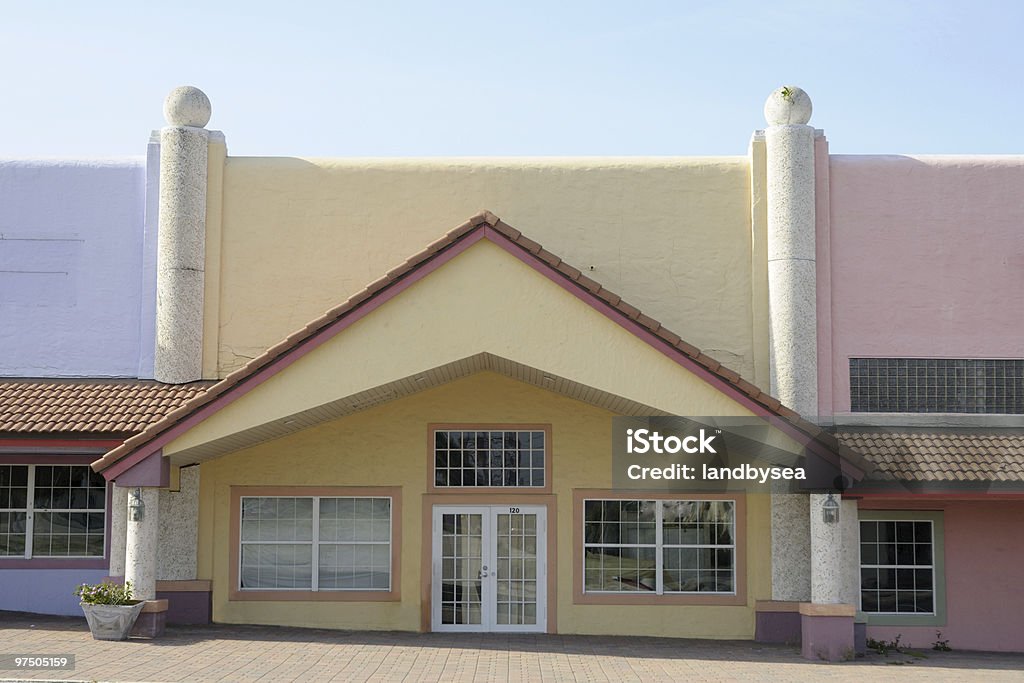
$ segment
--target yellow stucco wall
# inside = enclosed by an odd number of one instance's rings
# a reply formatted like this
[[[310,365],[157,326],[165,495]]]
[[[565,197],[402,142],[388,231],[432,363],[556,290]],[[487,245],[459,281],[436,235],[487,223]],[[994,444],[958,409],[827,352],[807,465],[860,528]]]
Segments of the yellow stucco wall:
[[[481,241],[274,377],[164,447],[168,455],[308,409],[484,351],[677,415],[752,415],[747,410],[640,339],[490,242]]]
[[[754,626],[753,601],[770,597],[769,507],[766,495],[747,497],[747,606],[622,606],[574,605],[572,599],[573,558],[572,489],[611,487],[611,413],[493,373],[483,372],[442,386],[207,462],[201,465],[199,577],[213,580],[213,617],[218,622],[279,624],[341,628],[418,630],[420,623],[420,594],[421,568],[422,500],[426,485],[428,424],[438,422],[489,423],[551,423],[553,492],[557,499],[557,629],[563,633],[610,633],[677,637],[752,638]],[[306,602],[228,602],[230,485],[323,486],[402,486],[401,602],[384,603]],[[706,385],[695,391],[715,391]]]
[[[755,378],[755,345],[767,346],[766,333],[752,325],[750,161],[747,157],[621,159],[500,159],[346,160],[228,157],[223,168],[219,255],[218,302],[215,312],[208,304],[207,343],[217,346],[221,377],[377,278],[479,210],[486,208],[575,265],[619,295],[745,377]]]

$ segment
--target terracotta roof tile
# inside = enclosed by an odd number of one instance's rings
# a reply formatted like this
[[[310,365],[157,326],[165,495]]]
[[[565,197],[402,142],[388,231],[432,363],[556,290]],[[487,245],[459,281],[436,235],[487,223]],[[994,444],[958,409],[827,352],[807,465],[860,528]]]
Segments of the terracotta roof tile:
[[[144,433],[132,438],[93,464],[99,470],[105,469],[148,441],[174,426],[177,422],[253,376],[279,358],[298,348],[306,341],[341,319],[356,307],[386,290],[421,265],[455,245],[465,236],[478,229],[490,228],[526,253],[546,264],[585,290],[600,297],[619,313],[678,350],[694,362],[772,412],[793,419],[797,427],[809,434],[820,431],[815,425],[801,421],[795,412],[784,407],[780,402],[682,339],[659,323],[582,273],[534,241],[527,238],[489,212],[484,211],[448,232],[444,237],[431,243],[427,248],[393,269],[342,304],[331,309],[323,315],[226,377],[207,391],[193,397],[189,402],[148,427]]]
[[[19,434],[63,433],[114,434],[121,435],[140,432],[209,388],[213,382],[200,382],[184,385],[171,385],[144,380],[64,379],[9,379],[0,381],[0,433]]]
[[[900,480],[911,481],[943,481],[948,482],[969,481],[1024,482],[1024,429],[983,431],[971,430],[926,431],[909,429],[847,429],[835,433],[840,443],[853,449],[875,464],[880,472]]]

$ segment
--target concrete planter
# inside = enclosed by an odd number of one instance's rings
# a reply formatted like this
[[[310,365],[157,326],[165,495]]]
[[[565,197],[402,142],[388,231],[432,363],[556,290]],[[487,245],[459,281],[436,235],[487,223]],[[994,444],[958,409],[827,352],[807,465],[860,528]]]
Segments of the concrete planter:
[[[93,605],[80,603],[94,639],[101,640],[126,640],[145,604],[142,600],[134,604],[124,605]]]

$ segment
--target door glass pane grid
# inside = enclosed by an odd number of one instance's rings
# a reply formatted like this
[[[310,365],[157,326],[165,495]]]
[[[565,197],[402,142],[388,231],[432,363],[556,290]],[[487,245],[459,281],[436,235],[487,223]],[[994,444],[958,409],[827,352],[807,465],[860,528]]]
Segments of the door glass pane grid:
[[[586,500],[584,504],[584,586],[585,592],[734,593],[735,523],[735,501],[655,501],[633,500]]]
[[[435,487],[545,487],[545,432],[533,430],[500,431],[494,430],[473,431],[435,430],[434,460]]]
[[[514,624],[537,624],[537,515],[532,513],[498,513],[497,518],[496,545],[497,571],[497,623],[501,625]]]
[[[861,576],[861,608],[864,612],[901,614],[905,613],[934,614],[933,525],[931,521],[864,521],[860,522]]]
[[[25,550],[27,522],[28,475],[29,467],[24,465],[0,465],[0,556],[25,556]]]
[[[483,515],[478,513],[463,514],[442,514],[442,529],[441,624],[470,624],[479,625],[483,623],[482,581],[483,561]]]

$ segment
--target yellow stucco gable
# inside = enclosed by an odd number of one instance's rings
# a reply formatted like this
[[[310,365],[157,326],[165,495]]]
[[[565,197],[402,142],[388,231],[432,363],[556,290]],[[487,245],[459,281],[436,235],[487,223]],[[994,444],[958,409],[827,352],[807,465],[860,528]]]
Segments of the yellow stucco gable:
[[[291,365],[165,445],[163,454],[172,456],[238,434],[282,423],[290,417],[464,359],[485,353],[668,413],[683,415],[752,415],[751,411],[598,310],[488,240],[481,240]]]

